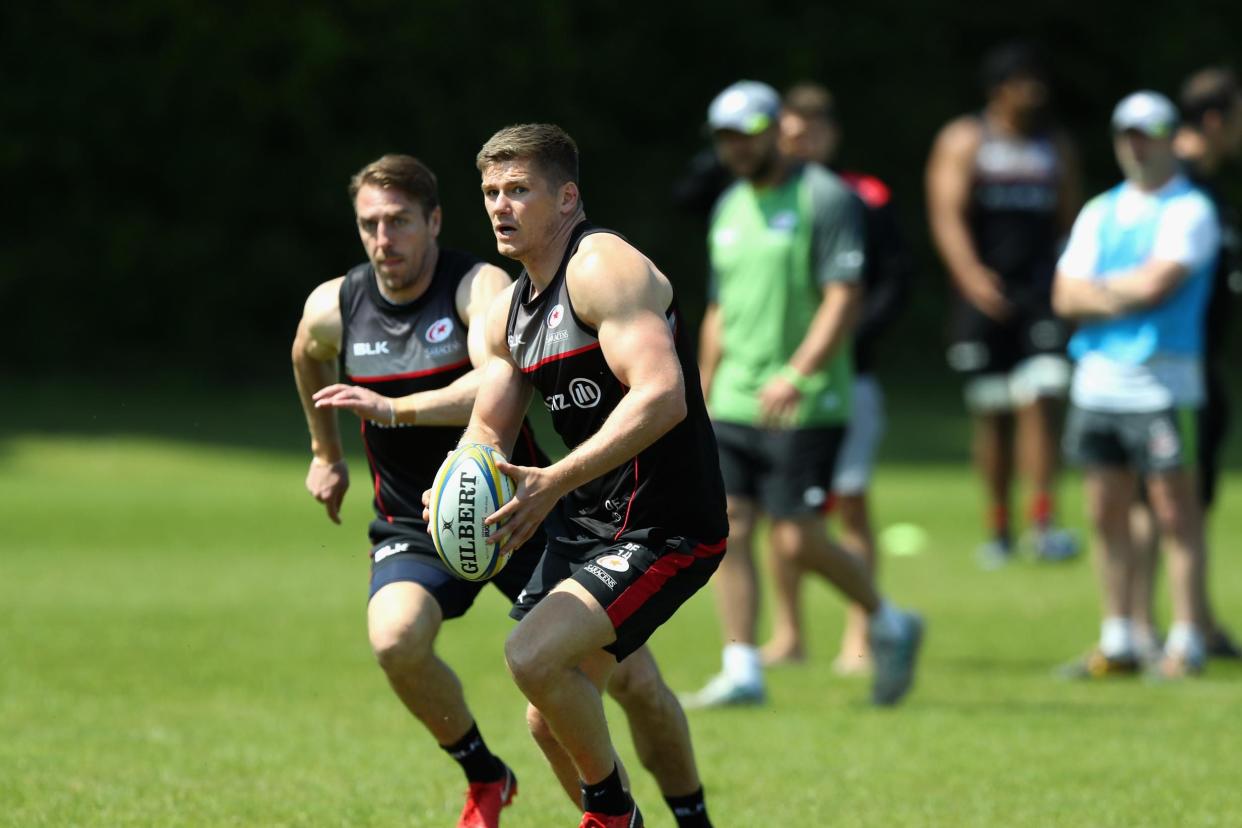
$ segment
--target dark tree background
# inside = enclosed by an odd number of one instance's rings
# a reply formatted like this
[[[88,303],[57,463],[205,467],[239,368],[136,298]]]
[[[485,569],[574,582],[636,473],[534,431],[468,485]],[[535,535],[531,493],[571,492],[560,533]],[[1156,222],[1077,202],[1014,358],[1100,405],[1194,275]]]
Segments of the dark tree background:
[[[1242,2],[1159,3],[1053,0],[1019,5],[951,0],[925,4],[894,0],[841,4],[794,2],[472,2],[256,2],[241,4],[132,0],[104,4],[64,1],[6,6],[0,14],[0,170],[4,183],[4,241],[0,249],[0,303],[5,319],[0,370],[9,375],[241,377],[258,380],[287,375],[289,342],[307,291],[362,258],[344,185],[352,171],[386,151],[417,153],[439,173],[446,218],[442,242],[495,256],[478,194],[473,154],[494,129],[509,123],[545,119],[565,125],[583,149],[583,191],[591,218],[627,233],[675,279],[692,309],[702,304],[703,223],[673,210],[669,195],[672,181],[703,142],[701,127],[709,98],[735,78],[759,78],[781,87],[804,77],[824,81],[837,93],[846,128],[845,162],[892,183],[921,263],[918,294],[891,348],[896,359],[937,363],[945,280],[928,248],[922,202],[922,169],[935,130],[950,117],[980,106],[976,64],[987,46],[1018,35],[1040,40],[1054,58],[1061,118],[1082,144],[1090,192],[1116,180],[1106,133],[1110,107],[1125,93],[1144,86],[1174,95],[1183,76],[1206,63],[1237,60],[1242,40]]]

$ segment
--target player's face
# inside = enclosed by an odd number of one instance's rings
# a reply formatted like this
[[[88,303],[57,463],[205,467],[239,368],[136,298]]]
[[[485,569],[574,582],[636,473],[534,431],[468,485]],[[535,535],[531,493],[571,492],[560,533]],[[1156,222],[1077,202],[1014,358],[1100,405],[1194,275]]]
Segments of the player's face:
[[[483,170],[481,186],[485,206],[497,243],[498,252],[507,257],[519,260],[545,243],[554,233],[565,205],[566,189],[575,186],[570,183],[556,185],[549,176],[543,174],[532,161],[525,159],[514,159],[489,165]]]
[[[1041,78],[1030,75],[1017,75],[1008,79],[996,88],[996,95],[1003,106],[1014,114],[1020,122],[1036,122],[1045,112],[1050,100],[1050,91],[1046,82]]]
[[[1235,98],[1234,102],[1228,113],[1224,116],[1222,124],[1222,145],[1223,153],[1226,157],[1236,159],[1242,156],[1242,91]]]
[[[839,132],[835,124],[826,117],[808,117],[799,113],[788,111],[781,114],[780,125],[780,144],[782,152],[794,159],[827,165],[831,163],[836,154],[839,138]]]
[[[730,173],[736,177],[751,180],[763,179],[773,170],[777,162],[779,137],[777,129],[773,126],[756,135],[751,135],[731,130],[719,130],[714,133],[715,148],[720,161]]]
[[[433,250],[440,227],[440,209],[435,207],[430,216],[424,214],[423,206],[400,191],[368,184],[361,187],[355,199],[356,221],[362,243],[382,285],[390,291],[399,291],[414,285],[423,271],[425,263]]]
[[[1176,160],[1171,139],[1151,137],[1137,130],[1127,130],[1114,136],[1114,147],[1118,163],[1127,179],[1132,182],[1145,187],[1161,184],[1172,174],[1176,167]]]

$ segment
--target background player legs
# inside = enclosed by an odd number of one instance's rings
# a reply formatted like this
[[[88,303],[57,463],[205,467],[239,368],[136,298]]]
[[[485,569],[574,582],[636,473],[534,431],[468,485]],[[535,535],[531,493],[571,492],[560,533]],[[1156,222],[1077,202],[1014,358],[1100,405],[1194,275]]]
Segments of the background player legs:
[[[859,559],[847,552],[828,538],[823,515],[815,514],[771,520],[771,540],[772,554],[783,558],[800,569],[820,575],[834,585],[851,601],[862,606],[869,616],[880,607],[880,600],[865,564]]]
[[[1130,606],[1129,615],[1138,652],[1145,660],[1153,658],[1159,653],[1159,636],[1154,611],[1155,589],[1158,576],[1159,552],[1159,538],[1151,508],[1144,497],[1142,502],[1135,503],[1130,509],[1130,521],[1134,560],[1131,575],[1129,592]]]
[[[1031,489],[1032,505],[1030,518],[1036,531],[1046,530],[1053,520],[1052,510],[1055,482],[1058,467],[1059,449],[1056,437],[1059,403],[1056,399],[1044,397],[1018,408],[1015,413],[1015,439],[1018,455]]]
[[[1183,469],[1148,476],[1146,483],[1150,502],[1169,560],[1168,572],[1171,587],[1174,624],[1170,631],[1169,647],[1176,651],[1182,649],[1176,633],[1178,625],[1189,625],[1189,631],[1197,630],[1201,633],[1209,628],[1204,601],[1205,587],[1203,525],[1193,477]]]
[[[992,537],[983,554],[985,565],[1003,563],[1012,551],[1009,516],[1009,502],[1013,473],[1013,415],[1006,411],[975,412],[972,446],[975,465],[984,483],[988,512],[988,527]]]
[[[396,582],[385,585],[377,592],[368,605],[368,628],[371,646],[395,693],[411,713],[422,722],[441,746],[450,745],[462,738],[474,723],[467,707],[460,682],[455,674],[434,652],[434,643],[442,621],[442,613],[438,603],[422,586],[411,582]]]
[[[1131,470],[1118,468],[1090,468],[1084,473],[1088,509],[1095,536],[1097,571],[1101,592],[1104,623],[1101,638],[1101,649],[1109,658],[1133,656],[1133,643],[1129,625],[1131,574],[1134,561],[1133,544],[1130,528],[1130,508],[1136,492],[1137,477]]]
[[[757,504],[751,499],[729,496],[727,500],[729,525],[729,547],[711,581],[726,644],[739,644],[755,647],[759,597],[753,551],[753,535]]]
[[[773,631],[771,639],[763,648],[764,664],[798,662],[806,658],[800,598],[802,576],[807,571],[806,562],[799,555],[824,557],[825,551],[796,546],[791,548],[774,541],[773,552],[769,558],[776,600],[773,612]],[[836,508],[841,520],[841,536],[839,546],[827,539],[822,546],[827,549],[828,567],[834,567],[835,555],[843,552],[854,558],[871,585],[875,583],[875,549],[866,496],[864,492],[856,495],[839,496],[836,501]],[[869,665],[867,637],[868,610],[858,602],[850,601],[840,653],[834,663],[839,672],[849,673],[867,670]],[[836,580],[825,573],[822,561],[818,571],[836,585]],[[797,531],[787,541],[796,544]],[[858,566],[850,566],[849,570],[856,571]]]
[[[865,491],[855,494],[838,496],[837,511],[840,518],[840,544],[842,548],[857,558],[863,566],[872,583],[876,583],[877,563],[875,540],[870,519],[867,495]],[[836,671],[847,674],[867,671],[870,667],[870,659],[867,637],[868,612],[859,603],[851,603],[848,608],[840,651],[834,662]]]

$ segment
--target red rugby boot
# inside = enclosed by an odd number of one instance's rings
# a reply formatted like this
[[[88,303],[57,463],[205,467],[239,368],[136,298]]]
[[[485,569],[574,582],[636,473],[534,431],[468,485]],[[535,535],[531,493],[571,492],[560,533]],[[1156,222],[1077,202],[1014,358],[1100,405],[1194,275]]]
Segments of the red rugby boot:
[[[456,828],[499,828],[501,810],[511,804],[517,793],[517,778],[506,764],[504,777],[494,782],[482,783],[470,783],[468,788],[466,802]]]
[[[644,824],[641,814],[636,804],[631,811],[624,815],[607,815],[594,812],[585,812],[579,828],[643,828]]]

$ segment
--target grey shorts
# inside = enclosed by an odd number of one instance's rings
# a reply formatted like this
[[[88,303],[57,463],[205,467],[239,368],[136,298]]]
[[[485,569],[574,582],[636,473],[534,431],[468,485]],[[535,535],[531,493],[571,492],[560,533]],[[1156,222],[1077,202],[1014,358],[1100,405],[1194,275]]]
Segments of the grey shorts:
[[[1150,412],[1107,412],[1088,410],[1072,404],[1068,413],[1064,432],[1063,445],[1067,458],[1074,463],[1089,467],[1128,468],[1144,474],[1170,471],[1194,465],[1196,453],[1196,422],[1194,409],[1168,409]]]
[[[856,375],[852,387],[852,409],[844,440],[835,466],[832,489],[838,495],[853,496],[862,494],[869,486],[875,463],[876,454],[885,430],[885,408],[883,391],[875,377],[871,375]]]

